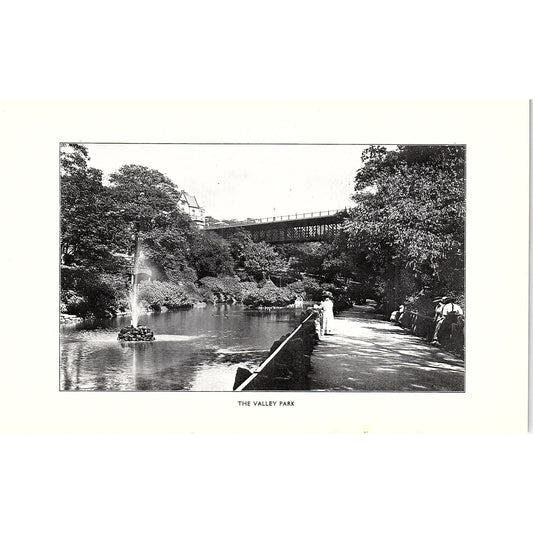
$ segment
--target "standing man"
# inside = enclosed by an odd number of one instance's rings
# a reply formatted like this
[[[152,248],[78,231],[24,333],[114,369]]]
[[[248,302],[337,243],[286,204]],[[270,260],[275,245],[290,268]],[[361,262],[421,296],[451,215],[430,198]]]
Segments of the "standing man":
[[[446,297],[442,299],[441,304],[437,306],[436,313],[436,324],[432,344],[440,347],[439,337],[438,339],[439,333],[444,323],[446,323],[450,325],[456,323],[457,317],[463,315],[463,310],[459,305],[455,303],[454,299],[450,297]]]
[[[435,306],[433,320],[430,329],[426,338],[430,342],[433,340],[437,322],[442,316],[442,311],[444,304],[445,297],[439,297],[432,301],[434,306]]]

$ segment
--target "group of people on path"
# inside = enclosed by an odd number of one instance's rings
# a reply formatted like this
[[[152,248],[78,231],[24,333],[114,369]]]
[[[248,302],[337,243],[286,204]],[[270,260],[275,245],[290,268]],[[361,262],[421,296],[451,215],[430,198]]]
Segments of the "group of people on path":
[[[427,334],[427,339],[433,345],[440,347],[444,328],[447,329],[451,337],[456,326],[462,327],[464,313],[460,305],[456,303],[455,299],[450,296],[444,296],[433,300],[434,312],[433,319],[433,323]],[[313,310],[319,312],[316,321],[317,332],[320,338],[324,335],[331,335],[334,321],[332,293],[326,291],[321,302],[313,306]],[[401,305],[399,310],[392,313],[390,320],[403,324],[403,316],[406,311],[405,306]]]
[[[439,297],[435,299],[428,298],[426,287],[421,292],[419,296],[418,314],[428,319],[432,316],[432,322],[431,327],[427,326],[427,331],[423,336],[435,346],[440,346],[443,339],[447,334],[451,338],[456,328],[463,326],[463,319],[464,315],[463,310],[453,297],[449,296]],[[407,308],[402,304],[398,310],[391,314],[390,320],[398,323],[404,327],[410,327],[411,322],[409,318],[406,319]]]
[[[416,302],[416,312],[410,313],[405,305],[401,305],[398,310],[393,312],[390,319],[403,327],[411,330],[415,335],[423,337],[434,346],[443,347],[458,353],[463,353],[464,347],[464,311],[453,296],[446,296],[434,298],[429,290],[424,288],[419,295]],[[319,338],[333,333],[334,316],[333,311],[334,306],[331,292],[325,292],[320,303],[315,304],[310,310],[315,311],[317,315],[315,322],[316,331]]]

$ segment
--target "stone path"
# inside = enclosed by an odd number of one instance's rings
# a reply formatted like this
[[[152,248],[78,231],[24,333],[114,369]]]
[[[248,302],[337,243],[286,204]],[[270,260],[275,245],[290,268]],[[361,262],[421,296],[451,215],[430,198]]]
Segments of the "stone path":
[[[463,359],[443,351],[408,333],[400,327],[388,322],[378,319],[369,306],[357,306],[336,316],[332,335],[324,336],[314,350],[311,358],[312,369],[309,375],[310,390],[322,391],[464,391],[464,363]]]

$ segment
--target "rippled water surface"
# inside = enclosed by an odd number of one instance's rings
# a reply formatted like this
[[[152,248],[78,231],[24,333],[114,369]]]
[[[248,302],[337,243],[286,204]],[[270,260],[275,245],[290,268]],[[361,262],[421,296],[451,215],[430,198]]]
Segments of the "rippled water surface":
[[[139,323],[153,329],[156,338],[155,342],[121,343],[117,340],[118,329],[130,324],[130,317],[123,317],[100,322],[86,323],[61,327],[60,386],[61,390],[96,390],[119,391],[151,390],[224,391],[232,390],[236,370],[239,365],[253,370],[266,356],[273,342],[297,325],[301,309],[284,309],[267,311],[246,309],[238,305],[221,305],[142,316]]]

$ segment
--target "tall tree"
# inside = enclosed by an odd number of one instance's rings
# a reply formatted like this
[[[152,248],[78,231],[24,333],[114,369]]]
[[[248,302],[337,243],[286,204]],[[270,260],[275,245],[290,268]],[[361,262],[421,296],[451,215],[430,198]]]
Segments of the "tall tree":
[[[364,151],[362,157],[363,167],[356,173],[353,198],[356,204],[345,227],[349,235],[348,244],[353,250],[364,251],[366,261],[371,264],[377,276],[387,302],[391,308],[401,302],[405,296],[426,284],[431,284],[437,290],[460,292],[464,290],[465,153],[463,146],[400,146],[392,152],[383,147],[373,146]]]
[[[233,275],[233,262],[229,245],[223,238],[215,234],[207,232],[196,231],[193,235],[193,239],[189,257],[190,264],[196,271],[199,278],[208,276],[229,275]]]
[[[175,282],[186,281],[195,281],[196,275],[189,266],[189,258],[193,229],[191,225],[183,227],[176,223],[164,228],[157,227],[143,233],[141,237],[142,247],[143,252],[150,266],[155,267],[153,275],[164,280],[169,280]]]
[[[178,208],[179,190],[176,184],[159,171],[138,165],[124,165],[118,171],[111,174],[109,191],[112,202],[124,223],[129,225],[132,230],[143,231],[149,231],[155,228],[164,228],[174,225],[178,220],[183,226],[187,225],[187,217]]]
[[[288,262],[289,271],[294,277],[298,277],[303,274],[307,274],[322,278],[330,272],[324,272],[323,263],[331,247],[329,243],[323,243],[309,242],[307,243],[294,243],[277,245],[276,249]]]
[[[249,232],[239,229],[229,237],[228,241],[235,268],[243,270],[244,268],[244,263],[246,256],[246,249],[253,246],[254,244],[253,240]]]
[[[102,182],[102,172],[89,166],[89,157],[87,148],[81,145],[72,143],[61,144],[60,151],[61,202],[60,220],[61,224],[61,249],[63,261],[81,264],[93,264],[109,258],[111,236],[114,232],[114,225],[109,216],[110,203]]]
[[[158,170],[138,165],[125,165],[110,175],[109,196],[120,232],[123,238],[122,245],[125,250],[133,251],[135,241],[132,237],[137,236],[147,257],[162,273],[163,278],[171,279],[180,277],[179,273],[184,271],[193,231],[191,219],[178,208],[179,190],[176,184]]]
[[[253,243],[244,248],[244,269],[258,280],[269,279],[273,275],[287,271],[287,262],[283,260],[273,247],[264,242]]]
[[[235,233],[230,237],[229,242],[231,253],[236,267],[234,268],[244,270],[248,276],[259,281],[270,278],[273,275],[287,272],[288,268],[288,259],[281,256],[274,247],[264,242],[254,242],[249,233],[243,229]]]

